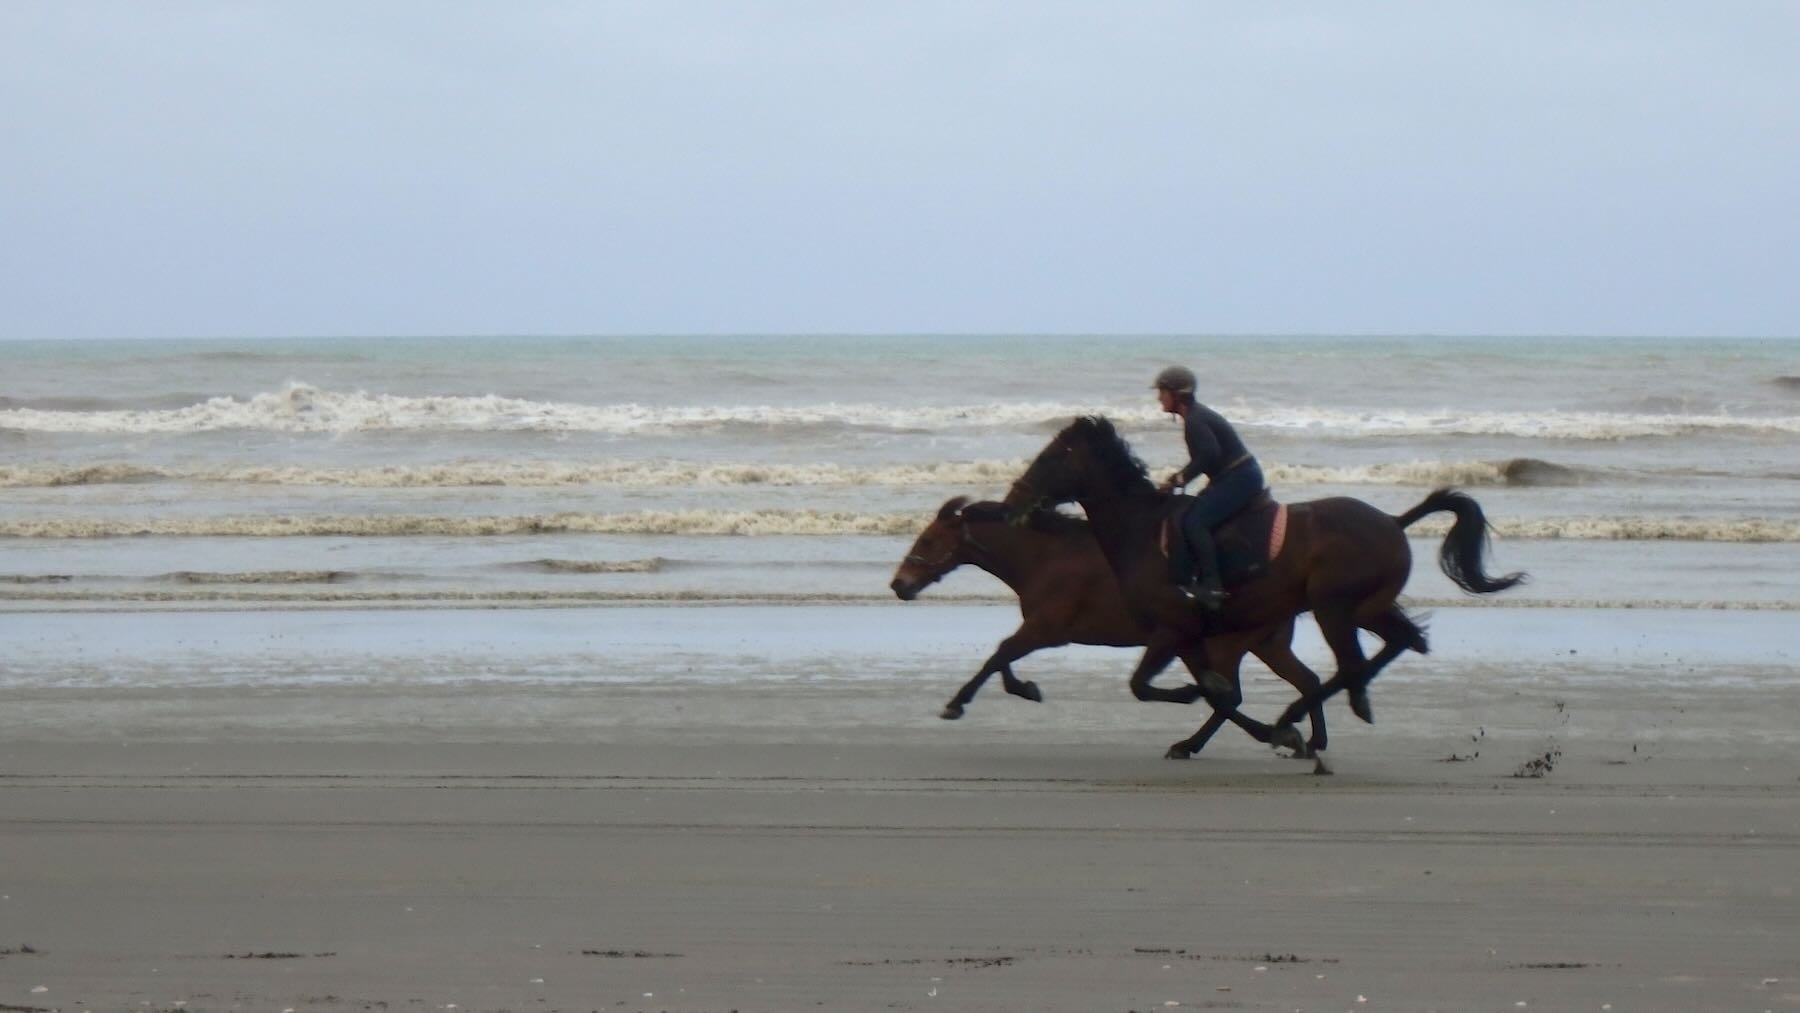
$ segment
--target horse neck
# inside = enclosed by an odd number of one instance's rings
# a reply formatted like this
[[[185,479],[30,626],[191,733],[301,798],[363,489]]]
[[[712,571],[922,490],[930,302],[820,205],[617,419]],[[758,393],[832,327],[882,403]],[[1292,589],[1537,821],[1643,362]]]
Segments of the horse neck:
[[[1107,488],[1085,492],[1078,500],[1089,520],[1095,537],[1115,574],[1124,574],[1156,536],[1156,525],[1161,513],[1160,504],[1154,497],[1144,493]]]
[[[972,525],[966,530],[963,545],[963,555],[968,562],[989,573],[1017,592],[1023,587],[1033,562],[1042,557],[1043,542],[1049,537],[1001,523],[982,523],[978,529]]]

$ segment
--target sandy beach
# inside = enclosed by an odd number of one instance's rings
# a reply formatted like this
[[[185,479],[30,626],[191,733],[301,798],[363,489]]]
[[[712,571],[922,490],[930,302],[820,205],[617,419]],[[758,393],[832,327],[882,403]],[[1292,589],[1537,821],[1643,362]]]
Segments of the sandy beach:
[[[1502,674],[1397,671],[1376,685],[1377,726],[1360,726],[1334,700],[1332,778],[1229,732],[1192,762],[1163,761],[1160,750],[1201,718],[1198,710],[1130,702],[1118,679],[1058,672],[1099,656],[1068,652],[1034,663],[1050,701],[1033,706],[992,691],[959,723],[931,717],[962,671],[871,685],[548,687],[319,685],[304,693],[240,688],[45,689],[16,696],[0,747],[0,1010],[1162,1010],[1800,1010],[1799,791],[1790,692],[1746,677],[1644,699],[1592,678],[1510,685]],[[1260,673],[1249,678],[1252,714],[1285,697]],[[250,713],[284,715],[279,724],[234,723]],[[398,711],[430,717],[410,728],[388,718]]]

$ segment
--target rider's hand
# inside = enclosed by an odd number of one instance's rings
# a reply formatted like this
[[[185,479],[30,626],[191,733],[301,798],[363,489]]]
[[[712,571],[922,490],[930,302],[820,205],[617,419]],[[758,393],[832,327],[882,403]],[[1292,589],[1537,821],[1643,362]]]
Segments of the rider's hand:
[[[1172,474],[1162,481],[1159,487],[1160,491],[1167,493],[1172,492],[1181,485],[1179,473]]]

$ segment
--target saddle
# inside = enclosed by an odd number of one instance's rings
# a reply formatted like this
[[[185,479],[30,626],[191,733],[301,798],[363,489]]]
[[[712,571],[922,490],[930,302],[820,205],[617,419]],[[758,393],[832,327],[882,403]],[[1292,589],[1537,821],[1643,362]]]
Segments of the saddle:
[[[1278,557],[1284,544],[1288,519],[1288,506],[1275,500],[1265,489],[1239,511],[1214,528],[1213,533],[1222,583],[1229,589],[1255,580],[1264,574],[1273,560]],[[1189,497],[1178,497],[1162,520],[1160,543],[1164,556],[1172,558],[1176,551],[1191,559],[1193,551],[1184,533],[1181,520],[1194,501]]]

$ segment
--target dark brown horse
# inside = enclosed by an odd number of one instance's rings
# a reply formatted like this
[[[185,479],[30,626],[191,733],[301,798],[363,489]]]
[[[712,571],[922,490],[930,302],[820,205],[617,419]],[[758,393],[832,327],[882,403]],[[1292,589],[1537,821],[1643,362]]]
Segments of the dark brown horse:
[[[889,585],[898,597],[908,601],[961,565],[974,565],[1001,580],[1018,595],[1022,621],[1018,629],[1000,642],[975,675],[953,697],[940,716],[957,719],[989,677],[998,672],[1008,693],[1033,701],[1043,700],[1037,684],[1017,679],[1011,664],[1036,650],[1075,644],[1141,648],[1149,633],[1129,611],[1114,574],[1085,520],[1048,511],[1035,512],[1026,525],[1007,524],[1004,504],[956,498],[947,501],[913,544]],[[1183,657],[1199,681],[1217,673],[1209,697],[1225,705],[1194,735],[1171,746],[1166,755],[1184,759],[1199,751],[1241,703],[1240,668],[1245,653],[1252,653],[1303,694],[1319,689],[1319,677],[1291,652],[1292,618],[1275,626],[1209,637],[1202,652]],[[1328,746],[1322,706],[1312,710],[1312,736],[1298,756],[1315,757]],[[1252,721],[1245,730],[1261,741],[1268,741],[1268,727]]]
[[[1338,668],[1321,689],[1304,693],[1277,721],[1276,744],[1295,746],[1294,719],[1339,690],[1349,690],[1352,709],[1363,721],[1372,721],[1366,687],[1383,667],[1405,650],[1427,651],[1424,633],[1396,603],[1411,571],[1411,552],[1403,528],[1431,513],[1451,511],[1456,518],[1440,549],[1440,567],[1468,593],[1493,593],[1519,584],[1522,573],[1493,578],[1483,573],[1488,523],[1474,498],[1442,488],[1398,518],[1354,498],[1336,497],[1290,505],[1284,546],[1259,578],[1235,588],[1222,614],[1211,617],[1173,587],[1159,543],[1163,522],[1180,499],[1159,492],[1108,419],[1080,417],[1054,437],[1009,492],[1005,504],[1019,516],[1038,507],[1076,500],[1082,505],[1131,609],[1154,627],[1130,683],[1138,699],[1191,703],[1201,695],[1197,686],[1162,689],[1151,682],[1178,653],[1212,633],[1262,628],[1312,610]],[[1368,629],[1384,642],[1373,658],[1364,655],[1357,630]]]

